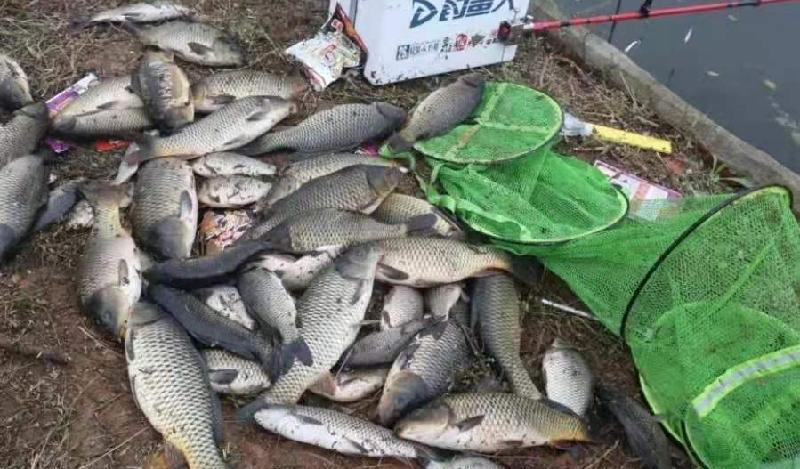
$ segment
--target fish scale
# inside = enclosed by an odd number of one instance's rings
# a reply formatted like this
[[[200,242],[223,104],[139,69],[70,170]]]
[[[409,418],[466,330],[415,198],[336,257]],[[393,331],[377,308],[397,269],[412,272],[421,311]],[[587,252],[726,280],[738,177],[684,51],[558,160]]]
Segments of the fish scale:
[[[246,155],[258,155],[282,149],[292,150],[303,153],[315,153],[341,151],[353,148],[364,142],[387,134],[401,125],[407,115],[403,109],[388,103],[378,102],[367,104],[343,104],[314,114],[295,126],[279,132],[265,134],[242,150]]]
[[[581,354],[567,343],[557,338],[553,344],[546,352],[542,363],[542,367],[545,377],[545,388],[548,399],[561,404],[568,408],[580,416],[584,415],[592,400],[593,377],[590,368]]]
[[[255,415],[256,421],[267,430],[293,440],[299,441],[350,455],[377,457],[415,458],[420,455],[417,445],[397,438],[390,430],[358,417],[353,416],[331,409],[297,405],[293,406],[275,405],[259,411]]]
[[[35,150],[39,142],[47,131],[49,120],[46,107],[43,103],[34,103],[14,112],[10,121],[0,127],[0,168],[16,157],[27,154]]]
[[[280,377],[267,392],[261,395],[258,400],[243,408],[242,415],[251,415],[265,403],[294,404],[299,400],[305,390],[331,369],[357,336],[361,322],[364,318],[372,291],[377,253],[368,247],[356,247],[339,256],[332,266],[315,278],[297,302],[297,310],[302,328],[302,336],[311,351],[313,362],[309,367],[296,361],[286,374]]]
[[[281,171],[280,177],[264,201],[262,207],[267,208],[279,200],[289,195],[308,182],[318,178],[332,174],[347,167],[360,165],[391,166],[395,164],[390,160],[349,153],[334,153],[308,158],[292,163]]]
[[[388,375],[380,401],[377,408],[379,419],[385,425],[393,423],[397,418],[447,391],[458,371],[468,366],[471,360],[471,356],[464,330],[455,320],[448,320],[428,327],[417,334],[395,360]]]
[[[181,451],[191,468],[213,469],[226,467],[217,445],[221,439],[221,426],[219,405],[211,390],[202,359],[184,330],[171,318],[159,311],[143,313],[142,308],[156,308],[156,306],[139,304],[132,317],[131,326],[126,335],[126,358],[131,386],[137,404],[153,427],[164,436],[165,441]]]
[[[270,379],[268,374],[260,363],[246,359],[225,350],[217,349],[206,349],[201,352],[207,367],[211,386],[214,392],[239,395],[244,394],[250,394],[262,391],[270,386]]]
[[[171,21],[157,26],[147,27],[140,27],[125,23],[126,28],[130,31],[145,45],[158,47],[163,50],[171,51],[186,61],[211,66],[236,66],[244,64],[244,57],[240,47],[225,33],[207,24],[197,22]]]
[[[446,395],[413,412],[397,424],[395,431],[401,438],[422,442],[438,448],[466,451],[488,452],[542,445],[553,442],[574,441],[587,441],[586,427],[582,420],[576,416],[558,410],[541,401],[532,400],[520,395],[505,393],[465,393]]]
[[[193,171],[185,161],[173,158],[150,160],[139,169],[133,197],[132,222],[134,235],[139,242],[166,257],[188,257],[194,242],[198,219],[198,204]],[[168,224],[173,227],[167,228]]]
[[[532,380],[520,357],[522,327],[520,323],[521,315],[517,291],[513,280],[505,275],[499,274],[475,280],[472,304],[473,315],[480,323],[481,336],[486,347],[495,358],[509,381],[515,393],[537,400],[542,397],[540,392]]]

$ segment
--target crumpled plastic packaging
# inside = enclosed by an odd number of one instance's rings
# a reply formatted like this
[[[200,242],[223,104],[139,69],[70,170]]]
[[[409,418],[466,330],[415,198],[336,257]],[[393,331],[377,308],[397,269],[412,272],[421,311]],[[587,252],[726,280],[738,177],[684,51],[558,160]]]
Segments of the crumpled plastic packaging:
[[[202,245],[206,255],[219,252],[240,238],[251,225],[253,221],[253,216],[249,210],[233,210],[223,211],[207,210],[200,223],[199,230],[200,241]]]

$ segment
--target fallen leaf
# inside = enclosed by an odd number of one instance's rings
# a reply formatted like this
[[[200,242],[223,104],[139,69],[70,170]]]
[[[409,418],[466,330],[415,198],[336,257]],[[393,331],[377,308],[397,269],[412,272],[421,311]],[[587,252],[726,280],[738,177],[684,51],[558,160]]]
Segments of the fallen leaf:
[[[776,91],[777,87],[776,83],[769,79],[764,79],[763,83],[765,87],[766,87],[771,91]]]
[[[716,72],[711,70],[709,70],[705,73],[710,77],[716,78],[720,76],[719,73]]]

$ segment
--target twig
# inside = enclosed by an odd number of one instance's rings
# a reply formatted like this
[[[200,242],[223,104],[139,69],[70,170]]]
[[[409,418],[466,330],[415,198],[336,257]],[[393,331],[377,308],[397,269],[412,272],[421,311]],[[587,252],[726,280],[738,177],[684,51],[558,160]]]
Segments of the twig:
[[[582,311],[578,310],[567,305],[556,303],[546,299],[542,298],[541,303],[545,305],[561,311],[569,313],[587,319],[595,321],[599,320],[595,316],[589,313]]]
[[[24,356],[28,356],[64,365],[68,364],[70,360],[69,357],[62,353],[43,349],[36,347],[23,345],[8,338],[0,336],[0,349],[1,349]]]
[[[109,455],[118,449],[124,446],[146,430],[149,428],[145,426],[122,442],[115,446],[111,448],[99,456],[90,461],[90,462],[79,467],[79,469],[85,469],[93,465],[105,457]]]

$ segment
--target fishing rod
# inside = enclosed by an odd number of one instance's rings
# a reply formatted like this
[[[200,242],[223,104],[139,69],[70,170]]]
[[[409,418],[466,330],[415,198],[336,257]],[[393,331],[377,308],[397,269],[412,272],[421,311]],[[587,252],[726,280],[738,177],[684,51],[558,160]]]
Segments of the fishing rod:
[[[654,9],[644,5],[639,11],[627,12],[586,17],[577,17],[566,20],[538,21],[532,21],[523,25],[523,31],[533,32],[577,26],[614,22],[622,22],[671,16],[675,16],[747,7],[756,7],[774,4],[787,3],[798,3],[800,0],[742,0],[696,5]]]

